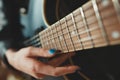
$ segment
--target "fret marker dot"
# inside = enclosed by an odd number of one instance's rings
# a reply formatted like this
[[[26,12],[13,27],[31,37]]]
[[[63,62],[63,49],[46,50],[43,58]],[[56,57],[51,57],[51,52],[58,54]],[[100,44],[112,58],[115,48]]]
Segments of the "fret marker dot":
[[[51,41],[54,42],[54,40]]]
[[[75,35],[75,31],[71,31],[73,32],[70,34]]]
[[[48,42],[45,43],[48,45]]]
[[[118,31],[114,31],[113,33],[112,31],[112,38],[117,39],[120,37],[120,33]]]
[[[62,40],[62,38],[63,37],[59,36],[60,40]]]
[[[109,5],[109,0],[102,0],[102,5],[105,7]]]

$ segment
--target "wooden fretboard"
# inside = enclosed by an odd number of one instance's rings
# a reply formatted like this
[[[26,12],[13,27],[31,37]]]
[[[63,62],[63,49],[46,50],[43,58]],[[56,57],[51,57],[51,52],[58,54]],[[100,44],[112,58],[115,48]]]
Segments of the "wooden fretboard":
[[[80,50],[93,48],[106,46],[111,45],[115,45],[120,44],[120,0],[90,0],[85,4],[74,11],[63,18],[52,25],[48,28],[41,32],[25,42],[26,45],[31,45],[39,47],[40,46],[44,48],[49,49],[54,48],[58,50],[62,50],[64,54],[65,53]]]

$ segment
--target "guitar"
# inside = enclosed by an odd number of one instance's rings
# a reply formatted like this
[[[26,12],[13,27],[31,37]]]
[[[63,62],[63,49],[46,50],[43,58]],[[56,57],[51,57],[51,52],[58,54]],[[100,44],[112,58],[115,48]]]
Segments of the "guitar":
[[[96,53],[93,51],[92,52],[95,53],[91,56],[90,55],[91,54],[79,54],[79,51],[87,53],[91,53],[91,52],[91,50],[93,50],[97,51],[97,53],[102,50],[104,51],[103,47],[104,48],[112,49],[113,47],[118,48],[120,47],[119,45],[120,43],[120,0],[92,0],[84,2],[85,3],[73,11],[66,15],[64,12],[60,14],[61,8],[60,9],[60,5],[62,2],[64,3],[64,0],[58,0],[53,0],[53,2],[48,0],[39,0],[41,1],[37,1],[42,3],[41,6],[40,21],[41,21],[39,26],[42,26],[47,27],[45,30],[41,31],[37,34],[31,38],[25,41],[24,44],[26,46],[31,46],[40,47],[48,49],[54,48],[62,51],[62,53],[75,52],[77,52],[76,56],[73,58],[72,58],[65,62],[65,64],[69,63],[71,64],[75,64],[81,66],[86,66],[86,64],[84,64],[84,62],[86,63],[86,61],[81,62],[82,58],[84,60],[82,57],[80,58],[77,56],[90,56],[85,58],[90,58],[88,59],[89,61],[92,57],[94,55],[96,55]],[[97,77],[96,76],[92,77],[89,75],[89,71],[87,74],[86,72],[88,71],[82,72],[83,71],[79,71],[71,75],[64,76],[59,80],[94,80],[99,80],[103,74],[101,74],[98,72],[101,76]],[[104,74],[109,77],[109,80],[113,80],[112,78],[116,79],[108,73],[109,74]],[[55,80],[49,77],[47,78],[41,80]],[[93,74],[94,73],[94,69],[92,66],[93,72],[90,70],[90,74]],[[94,65],[97,75],[97,71],[96,69],[100,69],[95,67]],[[107,80],[106,77],[101,80]],[[72,0],[68,0],[65,2],[69,2]],[[31,23],[33,26],[37,26],[35,25]],[[101,52],[102,57],[103,59],[103,55]],[[91,66],[87,65],[88,67],[92,67]],[[98,59],[94,57],[94,58],[95,59],[97,60]],[[66,13],[68,12],[70,11],[66,11]],[[52,9],[49,8],[52,7]],[[28,15],[30,13],[29,11]],[[88,63],[90,62],[88,61],[87,61]],[[77,59],[74,58],[76,57]],[[54,7],[53,5],[54,3]]]

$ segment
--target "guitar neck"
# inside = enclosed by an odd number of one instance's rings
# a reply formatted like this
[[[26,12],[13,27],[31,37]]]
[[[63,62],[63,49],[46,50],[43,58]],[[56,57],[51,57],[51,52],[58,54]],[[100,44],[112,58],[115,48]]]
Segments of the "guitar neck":
[[[85,4],[74,11],[63,18],[52,25],[48,28],[36,35],[32,38],[31,39],[26,41],[27,44],[35,46],[40,46],[44,48],[49,49],[54,48],[58,50],[62,50],[63,52],[63,53],[75,51],[86,49],[94,48],[98,47],[102,47],[110,45],[115,45],[120,44],[120,4],[118,0],[90,0]]]

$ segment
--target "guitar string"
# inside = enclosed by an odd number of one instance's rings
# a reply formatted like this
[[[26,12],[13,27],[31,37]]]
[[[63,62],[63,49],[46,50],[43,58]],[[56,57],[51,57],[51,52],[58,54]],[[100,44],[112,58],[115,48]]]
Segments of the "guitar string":
[[[85,32],[85,31],[84,30],[84,32]],[[81,31],[81,33],[82,33],[82,32]]]
[[[58,37],[57,38],[60,45],[60,49],[63,51],[64,50],[62,46],[62,42],[61,44],[60,39],[58,35],[57,28],[56,29],[57,24],[56,23],[54,28],[56,31],[57,36],[55,37],[54,38]]]
[[[68,36],[69,38],[74,51],[75,51],[75,46],[71,37],[70,30],[69,30],[66,17],[64,17],[65,22],[64,20],[66,27],[65,27],[67,30]]]
[[[102,32],[102,36],[103,36],[106,42],[106,44],[109,44],[108,41],[109,43],[108,38],[108,37],[105,30],[105,25],[104,27],[103,22],[100,15],[98,8],[97,1],[96,0],[92,0],[92,3],[96,17],[98,21],[98,24]]]
[[[31,40],[35,39],[36,36],[35,36],[29,40],[33,41]],[[83,32],[82,32],[79,34],[87,32],[85,31]],[[93,29],[94,29],[94,28],[93,27]]]
[[[39,41],[35,38],[31,38],[33,39],[30,39],[32,43],[33,42]],[[95,29],[96,29],[98,28],[94,28],[89,31],[91,31]],[[82,38],[82,41],[85,41],[87,41],[83,39],[85,38]],[[80,34],[78,35],[82,34],[82,32],[77,34]],[[86,37],[87,40],[88,37]],[[65,34],[64,32],[63,35]],[[85,32],[85,31],[84,30],[84,32]],[[73,36],[72,35],[72,37],[73,37]],[[68,39],[69,39],[69,38],[68,37]],[[34,39],[35,39],[35,40],[34,41]]]
[[[61,29],[62,34],[61,34],[63,38],[64,44],[65,48],[66,47],[68,53],[69,51],[69,50],[67,46],[65,38],[63,32],[62,28]],[[62,27],[62,26],[60,20],[57,22],[59,22],[59,26]]]
[[[56,30],[56,24],[53,24],[51,28],[52,28],[53,38],[53,39],[55,43],[56,49],[59,50],[63,50],[61,46],[60,41],[58,39],[58,36],[55,36],[56,33],[58,35],[57,31]],[[58,41],[59,42],[59,46],[57,46],[58,42],[57,44],[56,38]],[[55,30],[55,33],[54,32]],[[54,44],[54,43],[53,42],[53,44]]]
[[[71,15],[73,26],[75,29],[76,32],[77,30],[77,36],[81,47],[83,50],[83,44],[82,44],[80,36],[78,34],[78,30],[76,26],[76,24],[73,13],[71,13]],[[72,34],[71,37],[73,37]]]
[[[35,39],[36,36],[33,37],[29,40],[33,41],[31,40]],[[80,32],[79,35],[86,32],[87,31],[82,31],[84,32]],[[93,30],[97,28],[92,28]],[[88,30],[93,31],[91,29]],[[38,34],[37,36],[39,36]],[[112,13],[112,15],[113,15],[113,14]]]

